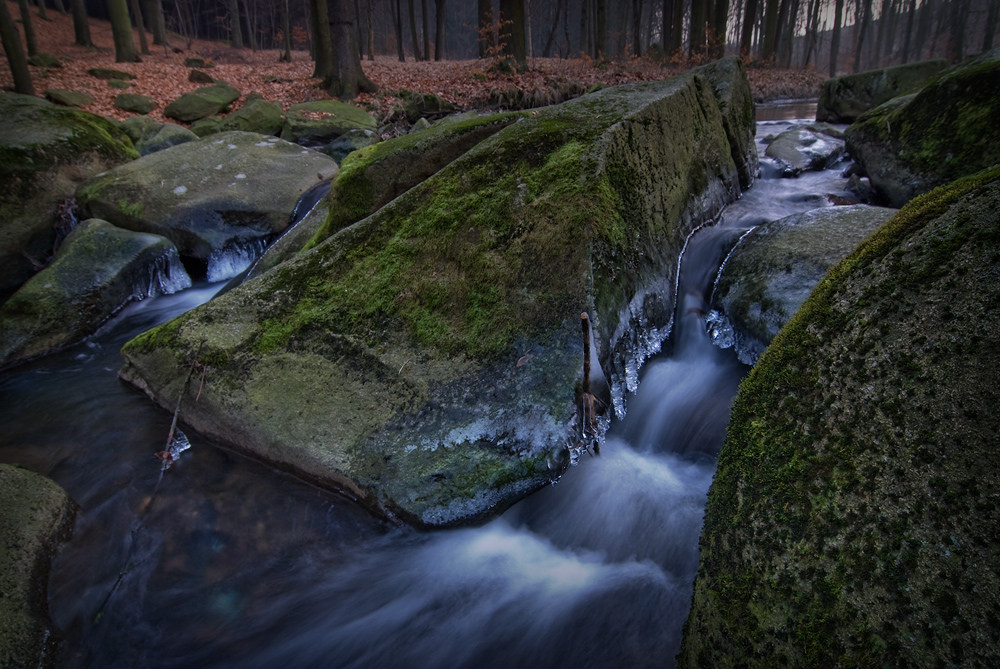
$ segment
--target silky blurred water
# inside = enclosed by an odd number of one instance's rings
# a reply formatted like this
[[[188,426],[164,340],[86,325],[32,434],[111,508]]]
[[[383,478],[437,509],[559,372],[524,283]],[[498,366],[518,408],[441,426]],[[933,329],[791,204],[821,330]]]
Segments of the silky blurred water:
[[[828,193],[841,193],[845,181],[830,170],[795,180],[764,178],[725,214],[720,224],[695,234],[682,261],[681,296],[668,355],[646,364],[624,421],[613,423],[599,458],[586,455],[559,482],[524,501],[484,527],[421,534],[389,526],[348,500],[242,457],[189,430],[192,445],[156,486],[161,464],[153,455],[164,448],[171,416],[117,379],[120,346],[132,336],[209,298],[222,284],[206,285],[132,306],[90,341],[0,376],[0,461],[18,463],[55,478],[80,506],[73,538],[55,558],[50,585],[50,613],[62,637],[59,667],[672,667],[690,602],[705,502],[735,391],[747,368],[707,338],[704,321],[705,301],[720,263],[738,236],[753,224],[817,206],[829,206]],[[761,123],[759,137],[784,126]]]

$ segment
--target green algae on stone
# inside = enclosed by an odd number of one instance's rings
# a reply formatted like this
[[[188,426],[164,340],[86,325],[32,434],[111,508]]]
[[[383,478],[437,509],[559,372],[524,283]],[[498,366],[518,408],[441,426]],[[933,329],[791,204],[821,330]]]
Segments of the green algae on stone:
[[[677,255],[688,233],[739,194],[739,178],[710,71],[697,70],[671,80],[618,87],[527,115],[486,138],[369,215],[329,235],[321,243],[168,324],[137,337],[124,347],[122,377],[171,408],[185,389],[181,371],[195,359],[210,367],[200,402],[184,402],[183,421],[240,449],[325,485],[343,488],[377,512],[423,527],[481,521],[560,475],[567,446],[576,443],[575,399],[581,370],[580,312],[590,313],[600,358],[613,383],[623,383],[625,365],[648,354],[669,329]],[[360,150],[345,160],[344,171],[362,168],[387,142]],[[403,138],[414,143],[433,129]],[[741,76],[739,68],[720,68],[731,76]]]
[[[893,100],[862,115],[846,132],[847,150],[862,166],[876,192],[891,206],[900,207],[918,194],[925,193],[940,185],[1000,163],[1000,96],[995,94],[1000,87],[1000,49],[994,49],[946,70],[926,83],[918,92]]]
[[[916,198],[829,273],[777,337],[740,388],[708,502],[701,542],[701,561],[679,666],[989,666],[1000,653],[995,614],[1000,588],[995,537],[1000,530],[1000,464],[995,446],[1000,424],[996,371],[1000,363],[1000,326],[995,316],[1000,305],[1000,169],[992,168]]]
[[[61,488],[48,478],[14,465],[0,463],[0,594],[0,666],[12,668],[32,668],[51,665],[56,649],[55,629],[49,618],[47,601],[48,577],[51,559],[61,541],[65,540],[71,532],[75,513],[75,505]]]
[[[0,291],[10,291],[25,282],[51,254],[56,236],[54,226],[59,205],[72,195],[78,183],[106,169],[138,157],[128,137],[112,122],[90,113],[58,106],[37,97],[6,93],[0,95],[0,179],[4,187],[0,191]]]

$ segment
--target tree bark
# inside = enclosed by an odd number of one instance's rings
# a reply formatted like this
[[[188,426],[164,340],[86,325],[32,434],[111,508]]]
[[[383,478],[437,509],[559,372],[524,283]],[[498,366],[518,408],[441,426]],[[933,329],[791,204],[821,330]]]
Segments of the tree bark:
[[[856,0],[857,4],[855,25],[857,32],[857,37],[853,70],[854,74],[862,71],[862,52],[871,12],[871,0]]]
[[[642,56],[642,41],[641,37],[642,25],[642,0],[632,0],[632,17],[634,41],[633,46],[633,55],[638,58]]]
[[[313,36],[315,55],[315,65],[312,77],[327,80],[333,72],[331,38],[327,0],[309,0],[310,14],[313,25]]]
[[[153,45],[166,45],[166,34],[165,19],[162,4],[162,0],[149,0],[147,10]]]
[[[63,0],[54,0],[54,5],[59,14],[63,16],[67,14]]]
[[[602,61],[607,58],[607,24],[606,20],[607,8],[607,0],[597,0],[596,7],[596,56],[598,60]]]
[[[43,20],[48,20],[47,13],[44,0],[38,0],[37,4],[38,6],[38,13],[39,17]]]
[[[494,46],[493,33],[493,9],[491,0],[477,0],[477,39],[479,58],[486,58],[490,50]]]
[[[756,15],[758,11],[758,0],[747,0],[741,34],[740,45],[740,53],[741,57],[744,61],[748,61],[752,52],[754,27],[756,22]]]
[[[89,27],[89,22],[84,4],[84,0],[72,0],[71,10],[72,9],[75,39],[75,44],[86,47],[93,47]]]
[[[291,62],[290,10],[289,5],[289,0],[282,0],[282,22],[283,44],[284,50],[282,54],[279,58],[279,62]]]
[[[368,61],[374,61],[375,42],[374,19],[373,4],[373,0],[366,0],[366,7],[368,20],[367,27]]]
[[[841,24],[844,5],[844,0],[836,0],[835,8],[834,21],[832,32],[830,61],[829,66],[829,76],[832,78],[837,76],[837,63],[839,55],[841,35]]]
[[[706,10],[706,3],[712,0],[692,0],[691,10],[689,52],[688,53],[690,59],[704,54],[705,42]]]
[[[589,13],[588,9],[590,4],[590,0],[583,0],[581,7],[580,42],[580,53],[582,57],[584,55],[591,56],[590,30]]]
[[[397,45],[397,55],[400,62],[405,62],[405,48],[402,23],[402,13],[401,0],[395,0],[395,11],[393,16],[394,28]]]
[[[876,45],[877,49],[876,58],[879,63],[892,54],[892,47],[894,35],[891,29],[892,17],[894,5],[893,0],[882,0],[881,13],[878,23],[877,40]]]
[[[524,0],[500,0],[500,14],[502,29],[501,41],[508,65],[521,73],[527,69],[527,62],[525,36],[525,23]]]
[[[18,0],[19,11],[21,16],[22,25],[25,36],[25,44],[27,52],[27,57],[30,58],[37,53],[37,44],[29,7],[26,0]]]
[[[445,24],[445,0],[435,0],[436,18],[435,61],[440,61],[444,58]]]
[[[109,19],[111,24],[116,56],[116,62],[138,62],[139,60],[136,54],[128,8],[125,0],[108,0]]]
[[[240,26],[240,13],[238,0],[229,0],[229,8],[231,36],[230,40],[232,48],[243,49],[242,32]]]
[[[916,46],[914,54],[914,60],[922,60],[923,47],[929,40],[932,16],[933,16],[933,0],[925,0],[921,5],[919,10],[920,14],[915,41]]]
[[[143,22],[143,18],[140,6],[138,0],[130,0],[131,6],[131,10],[134,16],[135,26],[138,32],[140,41],[140,50],[142,54],[147,55],[150,53],[148,44],[145,33],[145,27]],[[40,0],[40,2],[44,2],[44,0]]]
[[[715,9],[715,19],[713,23],[714,58],[721,58],[725,56],[728,26],[729,0],[716,0]]]
[[[334,0],[331,6],[329,29],[332,47],[332,72],[324,84],[330,95],[342,99],[353,99],[359,92],[374,92],[378,89],[365,75],[361,65],[360,52],[357,40],[356,18],[351,0]]]
[[[557,0],[555,17],[545,45],[543,49],[543,57],[547,58],[551,57],[551,52],[555,37],[557,32],[562,10],[563,8],[564,0]]]
[[[671,52],[672,46],[674,25],[673,24],[673,4],[674,0],[663,0],[662,7],[662,46],[665,54],[669,57],[673,54]]]
[[[907,25],[901,61],[901,64],[905,64],[909,62],[910,49],[911,45],[911,40],[916,11],[916,0],[909,0],[909,7],[907,13]]]
[[[950,62],[955,63],[959,62],[965,57],[965,37],[966,27],[969,11],[969,0],[953,0],[952,4],[947,45],[947,54]]]
[[[998,4],[997,0],[991,0],[989,4],[982,48],[983,52],[990,50],[992,47],[995,35],[995,27],[997,20],[997,16]]]
[[[25,53],[23,49],[15,21],[9,13],[6,1],[0,2],[0,35],[12,74],[14,82],[14,88],[16,93],[33,96],[35,93]]]
[[[257,34],[255,17],[252,16],[248,0],[243,0],[243,9],[242,13],[248,34],[248,40],[249,46],[253,51],[257,51]]]
[[[407,0],[409,16],[409,25],[411,46],[414,57],[414,60],[418,62],[424,59],[422,56],[417,32],[414,0]]]

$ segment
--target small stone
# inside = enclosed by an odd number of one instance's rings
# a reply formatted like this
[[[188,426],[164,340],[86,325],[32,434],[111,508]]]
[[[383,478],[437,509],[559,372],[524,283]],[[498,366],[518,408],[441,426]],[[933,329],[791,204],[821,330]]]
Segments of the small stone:
[[[214,83],[214,79],[206,73],[197,69],[193,69],[189,72],[188,81],[195,83],[210,84]]]
[[[144,95],[123,93],[116,96],[114,102],[116,107],[123,110],[140,114],[147,114],[156,108],[156,103],[152,98]]]
[[[107,68],[92,68],[87,70],[87,73],[96,78],[107,80],[115,79],[124,80],[132,80],[136,78],[135,76],[129,73]]]
[[[64,106],[75,107],[81,107],[92,103],[94,98],[86,93],[79,91],[56,89],[47,89],[44,96],[51,101]]]

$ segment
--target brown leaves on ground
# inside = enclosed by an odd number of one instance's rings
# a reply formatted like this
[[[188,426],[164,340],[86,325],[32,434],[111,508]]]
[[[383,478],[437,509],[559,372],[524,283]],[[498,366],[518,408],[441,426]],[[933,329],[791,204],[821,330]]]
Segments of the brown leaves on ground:
[[[83,109],[106,117],[122,120],[132,115],[113,106],[116,95],[125,92],[150,96],[158,105],[148,116],[163,122],[162,110],[174,99],[203,85],[187,81],[191,69],[184,65],[185,58],[198,56],[211,62],[213,66],[204,70],[214,79],[227,81],[244,95],[232,108],[237,109],[248,94],[255,92],[286,109],[294,103],[330,98],[318,79],[312,78],[313,65],[307,52],[293,51],[291,62],[279,62],[280,50],[231,49],[228,45],[198,40],[189,42],[176,34],[168,36],[169,47],[150,45],[151,54],[141,56],[141,63],[115,63],[112,33],[108,21],[90,19],[91,37],[97,49],[89,49],[75,45],[71,16],[48,11],[49,20],[41,20],[33,10],[32,15],[39,51],[55,56],[63,63],[61,68],[30,67],[37,95],[50,88],[84,91],[95,99]],[[363,60],[364,73],[381,89],[377,94],[361,94],[355,102],[373,112],[389,109],[400,90],[433,93],[463,109],[486,107],[491,91],[515,88],[528,92],[570,81],[579,82],[586,90],[597,84],[609,86],[631,82],[663,79],[685,69],[679,64],[661,65],[646,59],[631,58],[600,64],[587,58],[565,59],[531,59],[528,73],[508,74],[493,71],[486,60],[401,63],[393,57],[378,55],[374,61]],[[748,73],[756,101],[817,96],[823,77],[814,70],[784,70],[750,67]],[[93,67],[114,68],[136,76],[124,91],[86,73]],[[0,86],[11,88],[13,81],[6,59],[0,59]],[[16,3],[6,0],[12,16],[20,16]]]

